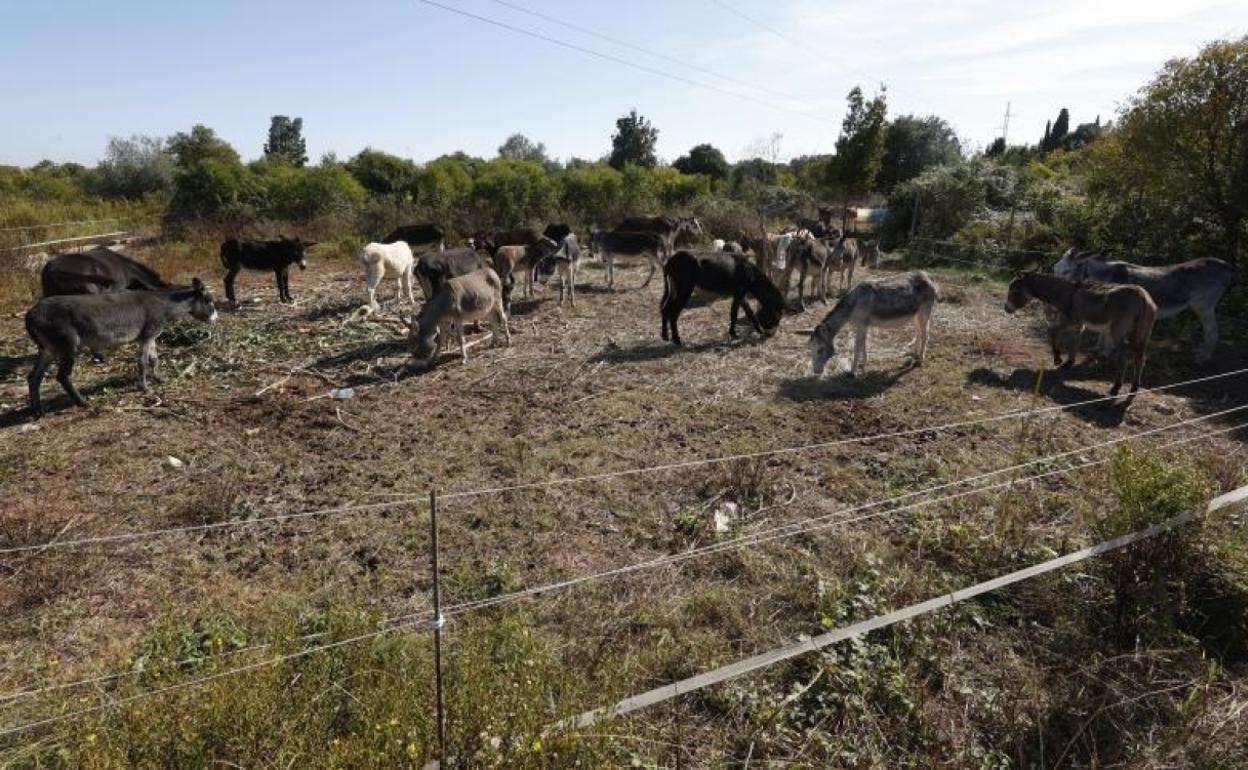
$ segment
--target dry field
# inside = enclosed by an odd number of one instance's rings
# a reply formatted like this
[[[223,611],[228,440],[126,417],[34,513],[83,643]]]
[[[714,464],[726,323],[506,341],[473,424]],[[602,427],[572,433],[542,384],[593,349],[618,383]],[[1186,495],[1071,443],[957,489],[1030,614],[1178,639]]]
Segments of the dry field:
[[[76,377],[92,406],[72,409],[52,378],[44,383],[52,414],[24,432],[25,377],[32,351],[16,306],[4,307],[0,327],[0,548],[256,518],[398,500],[392,507],[0,557],[0,691],[116,670],[162,626],[228,616],[250,643],[337,607],[389,617],[428,611],[430,591],[425,494],[440,489],[444,602],[456,604],[637,562],[889,497],[1238,406],[1245,380],[1233,378],[1140,397],[1129,412],[1100,403],[1018,420],[586,483],[454,498],[454,493],[870,435],[1094,398],[1109,390],[1106,367],[1080,366],[1062,383],[1038,379],[1048,360],[1039,311],[1005,316],[1001,280],[965,272],[933,272],[942,289],[927,366],[912,369],[901,351],[910,331],[873,333],[866,378],[810,377],[804,336],[827,308],[787,317],[774,339],[726,341],[728,301],[690,308],[682,320],[683,350],[659,340],[659,280],[638,291],[643,269],[625,270],[610,294],[596,265],[585,271],[577,308],[559,307],[549,287],[516,307],[511,348],[476,346],[466,367],[449,353],[431,372],[408,369],[396,303],[370,322],[351,317],[363,300],[363,276],[348,259],[316,260],[292,278],[293,306],[278,305],[271,275],[247,273],[239,281],[244,304],[215,327],[183,325],[161,339],[165,385],[137,392],[129,347],[100,365],[83,358]],[[766,762],[876,766],[927,759],[947,766],[1113,762],[1225,760],[1248,746],[1242,713],[1248,660],[1243,644],[1200,628],[1183,628],[1194,642],[1132,650],[1094,628],[1114,616],[1104,576],[1087,566],[829,653],[824,667],[800,660],[600,730],[610,761],[664,765]],[[1033,563],[1090,542],[1114,495],[1102,466],[587,585],[453,620],[448,647],[498,624],[519,623],[577,683],[575,703],[554,704],[541,719],[560,717],[832,627]],[[1162,453],[1220,490],[1245,482],[1244,434],[1236,431]],[[1248,365],[1232,343],[1211,369],[1192,366],[1182,324],[1162,323],[1144,384],[1155,386]],[[1094,707],[1183,684],[1169,698],[1204,692],[1203,711],[1188,720],[1147,702],[1097,717]],[[1138,440],[1138,449],[1248,421],[1248,411]],[[156,251],[143,256],[183,280],[195,262]],[[1243,520],[1208,524],[1196,548],[1213,548]],[[9,727],[48,711],[27,701],[4,706]],[[715,532],[714,514],[727,501],[737,506],[726,533]],[[1032,474],[1109,454],[1107,449],[1031,468]],[[331,400],[330,388],[350,386],[355,398]],[[1213,673],[1202,649],[1226,665]],[[1220,554],[1242,567],[1248,553]],[[221,291],[214,266],[203,273]]]

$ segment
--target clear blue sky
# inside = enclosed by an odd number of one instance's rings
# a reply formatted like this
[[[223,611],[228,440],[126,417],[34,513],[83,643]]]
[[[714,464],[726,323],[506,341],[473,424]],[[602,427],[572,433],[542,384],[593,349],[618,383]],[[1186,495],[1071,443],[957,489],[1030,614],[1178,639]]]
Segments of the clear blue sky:
[[[167,135],[201,121],[215,129],[249,158],[259,156],[271,114],[302,116],[311,157],[333,150],[344,158],[369,145],[423,161],[458,149],[489,157],[508,134],[518,131],[544,143],[555,157],[596,157],[607,151],[614,120],[634,105],[660,129],[659,153],[670,161],[696,143],[711,141],[735,160],[778,131],[780,156],[831,151],[849,87],[889,84],[891,113],[939,113],[970,143],[983,146],[998,134],[1007,101],[1013,102],[1012,136],[1033,142],[1061,106],[1070,107],[1074,123],[1106,117],[1168,57],[1193,54],[1202,41],[1248,33],[1248,3],[1243,0],[1063,0],[1059,2],[888,0],[849,3],[832,0],[723,0],[780,31],[783,38],[752,24],[713,0],[633,0],[625,2],[518,0],[508,1],[679,58],[738,80],[764,85],[780,95],[759,92],[524,15],[491,0],[444,0],[440,2],[819,117],[815,119],[673,81],[515,34],[412,0],[213,0],[193,3],[176,0],[3,0],[1,4],[0,163],[30,164],[44,158],[94,163],[110,136]]]

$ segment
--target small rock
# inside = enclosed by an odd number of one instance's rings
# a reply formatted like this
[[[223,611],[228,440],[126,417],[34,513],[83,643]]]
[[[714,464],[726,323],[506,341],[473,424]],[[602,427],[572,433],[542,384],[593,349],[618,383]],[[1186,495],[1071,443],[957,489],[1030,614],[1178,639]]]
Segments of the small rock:
[[[330,397],[335,400],[348,400],[355,397],[355,393],[354,388],[338,388],[330,391]]]
[[[41,430],[41,425],[37,423],[24,423],[19,429],[19,433],[24,434]]]
[[[261,428],[249,428],[245,430],[245,435],[250,437],[256,435],[260,432]]]
[[[185,464],[181,459],[173,456],[166,456],[162,462],[163,466],[170,469],[179,470],[183,468]]]

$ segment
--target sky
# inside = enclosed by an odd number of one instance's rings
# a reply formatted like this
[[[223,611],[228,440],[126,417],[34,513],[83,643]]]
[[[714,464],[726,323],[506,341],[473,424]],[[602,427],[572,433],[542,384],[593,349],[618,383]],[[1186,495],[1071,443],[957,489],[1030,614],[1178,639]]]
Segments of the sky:
[[[137,134],[166,136],[200,122],[215,129],[248,159],[260,156],[272,114],[302,117],[310,157],[333,151],[343,159],[368,146],[424,161],[458,150],[491,158],[508,135],[518,131],[546,145],[551,156],[597,158],[608,152],[615,119],[634,107],[660,130],[658,154],[670,162],[696,144],[711,142],[733,160],[752,156],[770,142],[779,158],[833,151],[849,89],[860,84],[869,94],[886,84],[890,114],[936,114],[949,121],[971,150],[1000,136],[1008,103],[1010,142],[1035,142],[1061,107],[1069,107],[1073,124],[1109,118],[1168,58],[1193,55],[1205,41],[1248,34],[1248,0],[881,0],[849,3],[838,0],[436,0],[442,5],[512,26],[508,30],[419,0],[216,0],[198,3],[157,0],[0,0],[0,74],[0,164],[29,165],[46,158],[90,164],[101,158],[110,137]],[[560,41],[561,45],[526,35],[517,28]]]

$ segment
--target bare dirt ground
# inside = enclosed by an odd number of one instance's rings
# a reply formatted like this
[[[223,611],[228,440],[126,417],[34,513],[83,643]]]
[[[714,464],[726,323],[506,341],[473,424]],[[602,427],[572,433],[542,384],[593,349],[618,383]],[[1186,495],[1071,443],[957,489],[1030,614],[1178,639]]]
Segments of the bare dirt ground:
[[[682,319],[683,350],[659,340],[660,279],[639,291],[643,269],[625,270],[610,293],[597,266],[584,271],[576,309],[556,306],[557,292],[539,287],[536,302],[517,300],[511,348],[475,346],[466,367],[450,352],[430,372],[410,369],[402,341],[406,310],[391,300],[378,320],[352,318],[364,299],[360,270],[347,262],[320,264],[293,276],[294,305],[278,305],[271,276],[251,272],[239,280],[244,304],[213,327],[183,325],[160,341],[166,384],[145,395],[136,390],[131,348],[120,349],[104,365],[81,359],[76,378],[92,406],[71,408],[52,378],[44,383],[52,414],[26,432],[24,377],[33,351],[14,308],[0,320],[0,548],[382,502],[397,496],[472,490],[862,436],[1093,398],[1109,390],[1105,366],[1080,366],[1061,383],[1036,379],[1049,360],[1038,311],[1004,315],[1001,282],[967,273],[934,271],[942,289],[927,366],[912,368],[902,350],[911,330],[872,334],[867,377],[811,377],[803,330],[816,326],[827,307],[788,317],[774,339],[727,341],[727,300],[691,308]],[[455,604],[713,543],[712,511],[725,500],[740,506],[731,533],[744,534],[1236,406],[1245,391],[1241,377],[1141,397],[1129,412],[1099,404],[1013,421],[601,482],[449,500],[441,511],[445,602]],[[817,630],[823,584],[885,563],[891,577],[877,597],[885,610],[959,578],[986,578],[1081,542],[1107,496],[1105,473],[1086,471],[934,507],[537,599],[514,608],[561,640],[566,661],[610,693],[637,691]],[[426,507],[413,501],[382,512],[350,513],[18,555],[0,558],[0,690],[69,678],[123,659],[163,620],[226,613],[262,635],[276,620],[336,605],[367,607],[389,617],[429,608]],[[1144,381],[1154,386],[1248,365],[1228,344],[1212,367],[1194,368],[1181,326],[1163,323]],[[1242,432],[1189,445],[1180,452],[1225,488],[1244,479]],[[1248,420],[1241,414],[1140,441],[1141,447]],[[354,399],[329,399],[333,387],[354,387]]]

